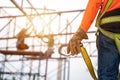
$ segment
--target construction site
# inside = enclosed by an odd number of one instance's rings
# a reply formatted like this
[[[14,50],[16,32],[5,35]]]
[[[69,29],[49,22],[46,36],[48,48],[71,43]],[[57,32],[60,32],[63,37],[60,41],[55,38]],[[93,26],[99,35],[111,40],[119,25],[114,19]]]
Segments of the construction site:
[[[81,0],[77,2],[77,0],[74,2],[71,1],[67,2],[69,0],[59,0],[26,0],[0,0],[0,80],[92,80],[92,79],[87,68],[85,63],[81,55],[81,54],[76,55],[74,56],[67,54],[66,50],[68,42],[79,26],[84,12],[85,10],[85,4],[86,6],[88,0]],[[94,69],[96,73],[97,71],[97,58],[96,39],[95,32],[97,32],[93,24],[93,27],[89,29],[87,33],[89,37],[89,39],[85,40],[82,42],[86,49],[93,63]],[[72,6],[76,5],[76,7]],[[73,3],[74,5],[71,4]],[[58,7],[60,6],[61,8]]]

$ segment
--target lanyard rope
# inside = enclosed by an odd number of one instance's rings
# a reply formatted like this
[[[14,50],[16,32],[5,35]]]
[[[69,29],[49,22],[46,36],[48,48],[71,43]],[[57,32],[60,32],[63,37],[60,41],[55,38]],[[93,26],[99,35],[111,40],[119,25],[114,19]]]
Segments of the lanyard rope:
[[[86,50],[82,44],[81,49],[81,53],[84,60],[90,73],[90,74],[94,80],[98,80],[95,74],[93,66],[90,58]]]

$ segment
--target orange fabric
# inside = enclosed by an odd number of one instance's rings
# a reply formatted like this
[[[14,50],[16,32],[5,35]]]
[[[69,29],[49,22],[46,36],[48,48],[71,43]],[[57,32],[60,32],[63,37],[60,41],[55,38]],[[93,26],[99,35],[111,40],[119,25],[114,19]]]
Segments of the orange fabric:
[[[86,8],[82,21],[80,27],[86,32],[87,32],[90,26],[94,20],[95,17],[99,9],[102,2],[102,0],[89,0],[89,1]]]
[[[84,14],[83,17],[80,27],[81,28],[86,32],[87,32],[95,18],[98,12],[98,11],[102,5],[101,13],[103,11],[106,4],[108,0],[104,0],[104,3],[103,1],[102,3],[103,0],[89,0],[89,2],[88,3]],[[117,8],[120,8],[120,0],[113,0],[113,2],[107,11],[110,11]]]
[[[120,0],[113,0],[113,2],[107,11],[107,12],[113,10],[117,8],[120,8]],[[104,4],[103,2],[101,13],[102,12],[108,0],[104,0]]]

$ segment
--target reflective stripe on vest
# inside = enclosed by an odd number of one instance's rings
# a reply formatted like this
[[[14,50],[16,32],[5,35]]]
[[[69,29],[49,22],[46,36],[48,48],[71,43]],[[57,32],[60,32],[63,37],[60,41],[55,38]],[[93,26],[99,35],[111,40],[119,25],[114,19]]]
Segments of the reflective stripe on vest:
[[[102,18],[101,21],[100,25],[102,25],[108,23],[116,22],[120,22],[120,15],[118,16],[114,16]]]

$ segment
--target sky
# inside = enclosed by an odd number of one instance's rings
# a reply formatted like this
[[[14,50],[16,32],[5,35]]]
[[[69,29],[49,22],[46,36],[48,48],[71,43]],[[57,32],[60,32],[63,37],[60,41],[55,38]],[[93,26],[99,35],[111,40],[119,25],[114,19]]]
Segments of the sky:
[[[34,7],[51,9],[57,11],[63,11],[76,10],[85,9],[85,8],[87,4],[88,0],[43,0],[45,1],[41,0],[30,0],[30,1],[34,6]],[[90,75],[82,58],[70,58],[70,75],[69,80],[92,80]],[[73,14],[63,14],[61,18],[61,23],[60,28],[58,27],[51,27],[51,31],[56,34],[57,33],[61,31],[65,28],[66,24],[66,19],[69,19],[67,20],[72,21],[73,17],[79,13],[75,13]],[[54,61],[50,61],[49,65],[53,65],[54,66],[49,66],[49,71],[47,72],[52,74],[49,74],[48,76],[48,80],[56,80],[56,77],[52,77],[57,73],[56,71],[52,73],[51,73],[52,71],[53,70],[57,68],[56,66],[58,65],[56,61],[57,60],[52,60]],[[76,32],[75,31],[78,27],[82,18],[83,14],[83,11],[77,19],[73,24],[70,25],[73,26],[72,31],[72,32]],[[40,23],[36,21],[40,21],[42,24],[42,21],[37,18],[34,18],[34,22],[35,26],[38,26],[35,28],[39,33],[43,28],[43,27],[39,27]],[[13,4],[9,2],[11,1],[9,0],[0,0],[0,6],[11,6],[9,5],[13,6]],[[11,15],[15,15],[20,14],[20,15],[22,14],[19,10],[15,10],[7,9],[9,10],[5,10]],[[21,21],[17,21],[17,25],[18,23],[19,25],[20,26],[25,26],[26,21],[23,17],[22,19],[18,19]],[[56,43],[58,42],[63,43],[67,42],[65,41],[65,37],[59,37],[57,38],[56,39]],[[95,57],[93,57],[91,58],[95,68],[95,71],[97,68],[97,58]],[[89,40],[87,41],[95,41],[95,36],[94,34],[89,34]],[[91,55],[93,51],[94,52],[91,47],[91,49],[90,50],[91,45],[89,46],[87,46],[89,44],[85,44],[86,47],[89,53],[90,51]],[[51,23],[51,26],[55,26],[58,25],[58,22],[56,21],[60,18],[56,18],[58,19],[55,19],[54,23]],[[46,31],[45,33],[47,34],[46,32],[50,32],[49,31],[48,28],[44,26],[47,26],[43,24],[45,31]],[[23,0],[24,2],[23,6],[26,7],[30,6],[26,3],[26,0]],[[46,20],[49,20],[50,16],[45,18],[45,15],[44,17],[46,21],[46,23],[48,23],[50,22]],[[7,23],[3,20],[0,20],[0,23],[4,24],[2,25],[1,26]],[[21,5],[21,0],[14,0],[20,5]],[[92,28],[91,26],[90,30],[95,30],[94,23],[93,23]],[[45,73],[44,72],[45,65],[41,68],[43,72],[41,73]],[[92,44],[93,49],[97,49],[95,47],[95,43]],[[3,38],[3,34],[7,34],[6,33],[5,31],[2,35],[0,33],[0,37],[1,35]],[[30,12],[31,11],[27,11],[28,15]],[[22,28],[20,27],[18,29],[18,31]],[[3,43],[1,43],[0,44],[2,44],[2,46],[4,46]],[[56,58],[56,54],[54,56],[53,54],[53,58],[55,56]],[[3,14],[1,15],[0,13],[0,16],[4,15]],[[57,49],[55,49],[56,51],[57,54]],[[68,78],[64,79],[67,80],[68,80]],[[43,79],[45,78],[41,79],[41,80],[45,80]],[[54,16],[53,14],[52,19]],[[43,63],[45,63],[44,60]],[[11,66],[8,64],[7,64],[7,65]],[[30,43],[32,42],[27,42]],[[94,35],[94,37],[92,36]]]

